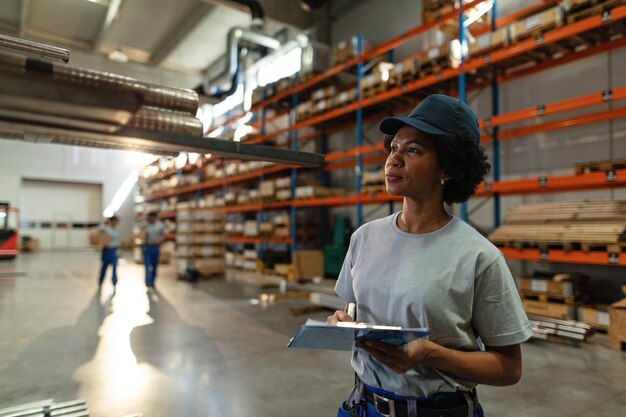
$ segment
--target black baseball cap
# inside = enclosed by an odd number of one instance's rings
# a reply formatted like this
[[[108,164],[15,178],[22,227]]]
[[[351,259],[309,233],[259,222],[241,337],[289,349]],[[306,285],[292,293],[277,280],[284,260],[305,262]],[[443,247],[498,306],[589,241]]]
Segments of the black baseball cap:
[[[379,130],[384,134],[395,135],[399,129],[405,126],[410,126],[428,134],[439,135],[466,131],[475,142],[479,144],[480,136],[478,121],[475,115],[469,106],[459,99],[440,94],[434,94],[427,97],[416,106],[407,117],[389,117],[382,120],[379,126]]]

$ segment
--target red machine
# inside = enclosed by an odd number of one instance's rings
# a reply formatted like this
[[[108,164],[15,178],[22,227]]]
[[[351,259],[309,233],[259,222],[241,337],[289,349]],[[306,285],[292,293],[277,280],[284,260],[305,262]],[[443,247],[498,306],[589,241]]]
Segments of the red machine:
[[[9,203],[4,202],[0,202],[0,260],[9,259],[14,259],[18,254],[18,247],[19,210],[16,208],[10,207]]]

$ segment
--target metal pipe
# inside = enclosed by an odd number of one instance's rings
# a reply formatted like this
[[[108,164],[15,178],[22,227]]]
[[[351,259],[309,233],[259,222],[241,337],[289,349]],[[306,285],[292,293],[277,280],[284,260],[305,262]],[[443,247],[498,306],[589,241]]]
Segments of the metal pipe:
[[[2,35],[0,35],[0,47],[15,52],[15,51],[22,52],[30,56],[37,55],[65,62],[66,64],[69,60],[70,56],[69,50],[52,46],[26,40]]]
[[[202,85],[202,89],[205,94],[211,97],[220,98],[232,93],[236,89],[238,70],[240,64],[239,55],[239,42],[242,40],[272,49],[279,49],[280,43],[276,40],[266,35],[240,27],[233,27],[228,31],[227,40],[226,65],[223,71],[213,78],[203,81]],[[219,86],[229,81],[232,83],[229,88],[222,90]]]

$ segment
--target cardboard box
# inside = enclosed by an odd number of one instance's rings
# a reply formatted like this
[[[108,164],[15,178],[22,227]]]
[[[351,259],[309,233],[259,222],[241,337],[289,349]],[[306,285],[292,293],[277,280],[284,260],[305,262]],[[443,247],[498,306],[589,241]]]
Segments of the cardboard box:
[[[334,66],[345,62],[354,57],[358,54],[358,36],[352,36],[351,38],[337,42],[333,48]],[[363,43],[363,53],[366,53],[372,50],[372,47],[364,38]]]
[[[308,118],[312,115],[313,111],[313,102],[311,101],[306,101],[304,102],[299,104],[296,108],[296,119],[299,121],[304,120]]]
[[[96,228],[89,230],[89,239],[90,245],[97,248],[101,248],[107,246],[109,242],[109,235],[101,231]]]
[[[355,90],[351,88],[351,89],[340,92],[336,97],[335,104],[337,106],[342,106],[347,104],[355,100],[356,95]]]
[[[281,177],[283,178],[278,178],[274,180],[276,190],[277,189],[291,188],[291,182],[292,181],[291,177]]]
[[[293,275],[293,266],[292,264],[288,264],[276,263],[274,266],[274,270],[276,274],[283,275],[283,276],[292,277]]]
[[[244,228],[243,232],[244,236],[258,236],[259,234],[259,230],[257,221],[252,220],[250,221],[245,221],[244,224]]]
[[[512,39],[517,41],[522,38],[529,36],[537,31],[541,31],[549,29],[555,26],[559,27],[563,22],[564,15],[563,10],[560,6],[556,6],[540,13],[532,15],[520,21],[513,23],[510,27],[510,34]]]
[[[315,102],[316,101],[322,100],[333,96],[337,94],[337,88],[334,86],[331,86],[320,89],[314,91],[311,96],[311,100]]]
[[[287,226],[276,226],[274,230],[274,236],[279,237],[288,238],[290,235],[290,228]]]
[[[292,199],[291,198],[292,194],[290,189],[284,189],[276,191],[275,199],[277,200],[282,200],[280,201]]]
[[[488,32],[476,37],[474,43],[469,43],[468,50],[470,56],[473,56],[486,53],[494,49],[499,48],[508,44],[508,27],[504,27],[492,32]]]
[[[610,322],[609,335],[612,348],[616,350],[621,350],[622,346],[622,343],[626,343],[626,297],[610,306]]]
[[[403,60],[400,62],[395,64],[390,70],[389,75],[390,81],[392,81],[396,84],[400,84],[404,76],[408,76],[417,74],[419,70],[421,62],[419,58],[412,57]]]
[[[259,232],[263,234],[271,234],[274,230],[274,225],[270,222],[263,222],[259,223]]]
[[[332,195],[336,190],[329,188],[320,186],[310,185],[306,185],[304,186],[298,186],[296,189],[296,198],[322,197]]]
[[[262,181],[259,185],[259,192],[262,198],[263,197],[273,197],[275,192],[275,185],[274,181],[270,180],[264,180],[266,181]]]
[[[323,252],[319,250],[296,250],[293,254],[293,261],[296,279],[311,279],[315,277],[324,277],[324,265]]]
[[[523,299],[523,303],[526,314],[564,320],[573,320],[575,313],[573,305],[546,302]]]
[[[595,326],[604,327],[608,327],[610,324],[610,315],[608,310],[608,306],[604,305],[599,306],[582,306],[578,307],[577,312],[577,319],[585,323]]]

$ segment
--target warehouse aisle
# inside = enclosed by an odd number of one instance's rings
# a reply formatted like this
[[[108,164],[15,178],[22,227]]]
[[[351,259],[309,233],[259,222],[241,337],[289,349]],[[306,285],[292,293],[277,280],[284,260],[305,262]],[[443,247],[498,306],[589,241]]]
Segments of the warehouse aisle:
[[[258,290],[253,287],[221,280],[205,281],[195,284],[176,281],[171,267],[162,267],[157,283],[158,293],[149,295],[144,291],[142,266],[129,262],[119,266],[120,285],[114,297],[108,280],[100,295],[96,290],[96,275],[99,263],[97,254],[90,252],[43,253],[21,256],[16,263],[0,262],[0,408],[50,397],[58,401],[82,398],[87,400],[92,417],[146,416],[229,417],[335,416],[337,405],[347,393],[353,378],[347,352],[290,351],[284,346],[306,317],[291,317],[288,307],[306,304],[303,300],[283,301],[267,307],[256,303]],[[597,344],[583,348],[541,343],[526,343],[524,347],[525,363],[524,378],[517,386],[504,388],[482,387],[479,395],[489,416],[617,416],[626,408],[626,352],[613,352]],[[312,316],[323,320],[327,313],[323,312]]]

